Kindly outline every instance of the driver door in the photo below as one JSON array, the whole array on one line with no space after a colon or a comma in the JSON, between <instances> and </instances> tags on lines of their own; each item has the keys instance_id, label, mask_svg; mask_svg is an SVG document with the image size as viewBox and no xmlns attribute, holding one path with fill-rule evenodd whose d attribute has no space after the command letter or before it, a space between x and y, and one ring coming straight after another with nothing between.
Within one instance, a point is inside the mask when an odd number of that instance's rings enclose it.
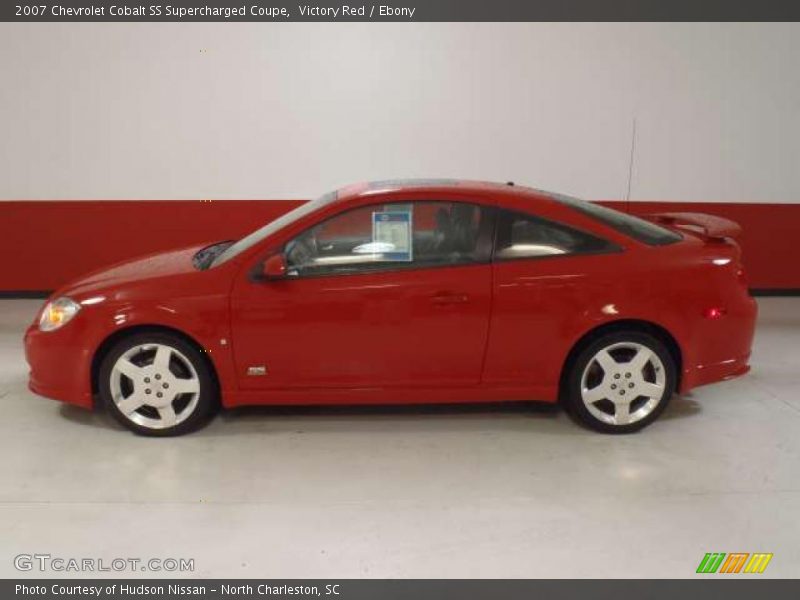
<instances>
[{"instance_id":1,"label":"driver door","mask_svg":"<svg viewBox=\"0 0 800 600\"><path fill-rule=\"evenodd\" d=\"M289 274L281 280L253 281L241 276L232 294L233 346L241 389L397 387L474 385L480 381L490 315L491 283L490 255L494 213L493 208L460 202L425 202L376 204L347 210L308 229L284 246Z\"/></svg>"}]
</instances>

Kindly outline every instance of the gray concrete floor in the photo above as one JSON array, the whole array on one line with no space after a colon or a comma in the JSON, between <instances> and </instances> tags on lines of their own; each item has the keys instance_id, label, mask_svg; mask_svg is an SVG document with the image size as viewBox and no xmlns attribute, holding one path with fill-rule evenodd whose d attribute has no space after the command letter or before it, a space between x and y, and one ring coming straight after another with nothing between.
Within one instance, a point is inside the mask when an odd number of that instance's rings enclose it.
<instances>
[{"instance_id":1,"label":"gray concrete floor","mask_svg":"<svg viewBox=\"0 0 800 600\"><path fill-rule=\"evenodd\" d=\"M196 577L691 577L705 552L771 552L775 555L763 576L797 577L800 570L800 298L759 299L761 311L751 375L700 389L686 397L677 397L659 421L638 435L603 436L580 429L558 410L527 405L435 408L293 409L246 409L225 414L200 433L176 439L144 439L123 431L107 417L37 397L27 390L21 336L40 301L0 301L0 503L0 577L17 577L12 558L19 553L46 553L64 558L194 557Z\"/></svg>"}]
</instances>

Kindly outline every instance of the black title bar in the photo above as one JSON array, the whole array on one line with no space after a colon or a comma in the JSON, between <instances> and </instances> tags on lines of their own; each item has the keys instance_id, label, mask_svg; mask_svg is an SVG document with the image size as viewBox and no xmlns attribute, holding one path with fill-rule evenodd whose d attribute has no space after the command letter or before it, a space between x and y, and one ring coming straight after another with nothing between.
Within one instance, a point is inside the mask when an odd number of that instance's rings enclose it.
<instances>
[{"instance_id":1,"label":"black title bar","mask_svg":"<svg viewBox=\"0 0 800 600\"><path fill-rule=\"evenodd\" d=\"M420 600L457 598L461 600L556 598L563 600L591 598L601 600L624 598L640 598L650 600L690 600L717 597L734 600L764 597L772 599L795 598L800 590L800 580L760 580L733 575L726 578L714 576L689 580L386 580L277 580L169 579L155 580L73 579L49 580L21 579L0 581L0 597L5 599L74 600L91 598L101 600L131 600L143 598L207 600L325 599L330 600L395 600L406 599Z\"/></svg>"},{"instance_id":2,"label":"black title bar","mask_svg":"<svg viewBox=\"0 0 800 600\"><path fill-rule=\"evenodd\" d=\"M324 0L315 2L255 0L167 0L159 1L79 0L17 0L0 3L0 21L16 22L182 22L245 21L262 22L335 21L421 22L606 21L800 21L800 3L796 0L428 0L399 0L336 2Z\"/></svg>"}]
</instances>

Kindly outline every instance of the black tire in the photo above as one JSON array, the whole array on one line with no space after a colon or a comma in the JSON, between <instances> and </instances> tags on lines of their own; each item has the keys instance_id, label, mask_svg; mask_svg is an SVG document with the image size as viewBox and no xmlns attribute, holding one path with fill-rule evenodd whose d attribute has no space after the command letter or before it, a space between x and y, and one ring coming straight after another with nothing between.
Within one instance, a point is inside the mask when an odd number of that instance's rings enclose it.
<instances>
[{"instance_id":1,"label":"black tire","mask_svg":"<svg viewBox=\"0 0 800 600\"><path fill-rule=\"evenodd\" d=\"M153 331L133 334L118 341L103 359L98 374L98 390L103 403L112 416L126 428L139 435L158 437L176 436L194 431L205 425L219 408L219 392L210 367L206 359L196 347L179 336L167 332ZM175 389L188 380L192 386L199 387L199 392L180 393L172 392L175 398L158 401L169 403L177 422L173 425L156 425L144 423L159 420L161 411L148 405L144 405L127 415L120 408L114 398L112 376L117 361L127 353L134 352L136 348L148 345L170 347L168 373L159 374L159 381L148 378L147 390L148 398L155 402L155 394L160 392L156 386L168 387L167 380L176 382ZM137 380L125 377L121 380L115 373L114 380L122 382L117 384L119 398L123 398L123 388L135 389ZM148 359L147 351L142 351L131 358L146 363ZM178 381L178 375L189 373L189 378ZM154 364L144 364L144 368L157 369ZM178 410L182 407L189 412L185 415ZM170 393L166 390L160 391L165 394ZM160 383L163 375L165 383ZM143 422L134 422L133 418Z\"/></svg>"},{"instance_id":2,"label":"black tire","mask_svg":"<svg viewBox=\"0 0 800 600\"><path fill-rule=\"evenodd\" d=\"M562 391L562 400L570 414L583 425L600 432L619 434L636 432L655 421L665 409L675 391L677 378L675 360L671 353L662 341L648 333L633 330L612 332L593 339L580 350L568 370ZM643 416L637 420L623 424L614 424L600 418L591 412L584 401L582 393L582 380L587 367L604 348L613 347L618 344L636 344L646 347L656 355L663 366L663 394L653 408ZM612 400L604 399L592 404L596 412L609 413L615 420L617 407ZM619 375L621 379L608 379L618 387L627 387L627 370L621 362L621 371L610 377ZM656 373L662 369L651 364L643 372L643 383L649 383L648 378L654 379ZM648 402L640 395L628 404L628 410L637 406L642 407ZM597 362L590 369L599 369L603 373L602 380L606 382L604 369ZM617 353L626 351L625 347L611 351ZM614 394L631 390L615 389ZM587 378L593 376L597 378L597 374L587 374ZM625 399L614 396L622 403Z\"/></svg>"}]
</instances>

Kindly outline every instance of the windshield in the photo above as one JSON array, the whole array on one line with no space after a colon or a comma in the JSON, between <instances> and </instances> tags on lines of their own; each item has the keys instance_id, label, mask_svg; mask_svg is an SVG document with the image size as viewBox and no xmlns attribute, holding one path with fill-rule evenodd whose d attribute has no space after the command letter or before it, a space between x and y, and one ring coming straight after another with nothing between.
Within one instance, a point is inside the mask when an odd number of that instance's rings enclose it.
<instances>
[{"instance_id":1,"label":"windshield","mask_svg":"<svg viewBox=\"0 0 800 600\"><path fill-rule=\"evenodd\" d=\"M276 219L232 244L215 258L211 264L211 268L221 265L260 242L277 231L311 213L323 206L335 200L339 193L334 191L324 195L312 201L307 202Z\"/></svg>"},{"instance_id":2,"label":"windshield","mask_svg":"<svg viewBox=\"0 0 800 600\"><path fill-rule=\"evenodd\" d=\"M670 230L640 218L605 207L601 205L556 193L543 192L553 199L569 206L640 242L650 245L667 245L683 239L680 235Z\"/></svg>"}]
</instances>

